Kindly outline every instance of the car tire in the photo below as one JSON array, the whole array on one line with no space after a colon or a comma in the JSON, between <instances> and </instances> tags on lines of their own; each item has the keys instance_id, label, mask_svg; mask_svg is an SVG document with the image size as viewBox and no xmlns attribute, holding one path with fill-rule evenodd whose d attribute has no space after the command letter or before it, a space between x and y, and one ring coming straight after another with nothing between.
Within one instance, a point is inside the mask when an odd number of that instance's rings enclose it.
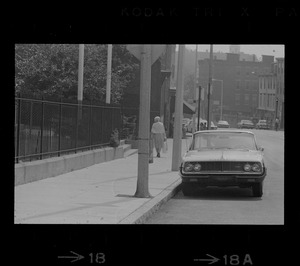
<instances>
[{"instance_id":1,"label":"car tire","mask_svg":"<svg viewBox=\"0 0 300 266\"><path fill-rule=\"evenodd\" d=\"M182 183L181 185L181 189L184 196L193 196L195 194L196 188L194 184Z\"/></svg>"},{"instance_id":2,"label":"car tire","mask_svg":"<svg viewBox=\"0 0 300 266\"><path fill-rule=\"evenodd\" d=\"M259 183L257 183L252 186L252 193L253 197L262 197L263 193L263 183L261 182Z\"/></svg>"}]
</instances>

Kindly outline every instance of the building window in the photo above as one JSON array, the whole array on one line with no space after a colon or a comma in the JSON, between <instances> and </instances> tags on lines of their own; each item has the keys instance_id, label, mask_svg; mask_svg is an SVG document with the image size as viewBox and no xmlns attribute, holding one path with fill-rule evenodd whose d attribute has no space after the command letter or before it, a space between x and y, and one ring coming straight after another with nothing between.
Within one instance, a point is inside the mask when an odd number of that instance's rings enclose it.
<instances>
[{"instance_id":1,"label":"building window","mask_svg":"<svg viewBox=\"0 0 300 266\"><path fill-rule=\"evenodd\" d=\"M239 90L241 89L241 81L240 80L236 80L236 89Z\"/></svg>"},{"instance_id":2,"label":"building window","mask_svg":"<svg viewBox=\"0 0 300 266\"><path fill-rule=\"evenodd\" d=\"M245 99L244 97L245 101L245 105L249 105L249 94L245 94Z\"/></svg>"},{"instance_id":3,"label":"building window","mask_svg":"<svg viewBox=\"0 0 300 266\"><path fill-rule=\"evenodd\" d=\"M275 62L274 67L274 71L273 71L276 75L277 73L277 68L278 70L277 65Z\"/></svg>"},{"instance_id":4,"label":"building window","mask_svg":"<svg viewBox=\"0 0 300 266\"><path fill-rule=\"evenodd\" d=\"M262 99L262 95L260 92L259 97L259 107L261 110L263 106L262 102L263 103Z\"/></svg>"},{"instance_id":5,"label":"building window","mask_svg":"<svg viewBox=\"0 0 300 266\"><path fill-rule=\"evenodd\" d=\"M235 94L235 105L240 105L240 94Z\"/></svg>"},{"instance_id":6,"label":"building window","mask_svg":"<svg viewBox=\"0 0 300 266\"><path fill-rule=\"evenodd\" d=\"M250 81L249 80L245 80L245 88L246 90L250 90Z\"/></svg>"},{"instance_id":7,"label":"building window","mask_svg":"<svg viewBox=\"0 0 300 266\"><path fill-rule=\"evenodd\" d=\"M267 102L268 98L267 100L267 94L264 94L264 108L268 107L267 106Z\"/></svg>"},{"instance_id":8,"label":"building window","mask_svg":"<svg viewBox=\"0 0 300 266\"><path fill-rule=\"evenodd\" d=\"M253 80L252 83L252 89L253 91L257 91L258 89L258 80Z\"/></svg>"}]
</instances>

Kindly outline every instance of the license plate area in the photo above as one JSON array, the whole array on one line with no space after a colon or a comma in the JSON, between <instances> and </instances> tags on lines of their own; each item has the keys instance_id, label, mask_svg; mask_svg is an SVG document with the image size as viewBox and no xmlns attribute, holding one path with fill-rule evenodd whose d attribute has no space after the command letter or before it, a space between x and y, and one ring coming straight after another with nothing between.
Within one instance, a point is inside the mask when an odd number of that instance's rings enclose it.
<instances>
[{"instance_id":1,"label":"license plate area","mask_svg":"<svg viewBox=\"0 0 300 266\"><path fill-rule=\"evenodd\" d=\"M212 182L213 181L224 182L233 182L235 181L234 177L230 176L214 176L216 177L211 177Z\"/></svg>"}]
</instances>

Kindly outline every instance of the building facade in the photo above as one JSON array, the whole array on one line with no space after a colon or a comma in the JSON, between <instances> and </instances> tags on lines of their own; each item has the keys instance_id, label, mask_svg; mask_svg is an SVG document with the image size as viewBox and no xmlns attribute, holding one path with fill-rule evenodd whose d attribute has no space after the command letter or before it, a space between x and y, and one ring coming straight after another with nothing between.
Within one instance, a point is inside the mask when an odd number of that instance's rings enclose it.
<instances>
[{"instance_id":1,"label":"building facade","mask_svg":"<svg viewBox=\"0 0 300 266\"><path fill-rule=\"evenodd\" d=\"M252 61L247 60L238 53L227 53L226 60L222 60L214 59L212 67L212 76L213 80L212 85L211 104L211 117L212 121L217 122L220 118L220 110L222 105L223 120L227 120L233 128L242 119L249 119L255 122L259 117L258 109L259 103L259 75L266 74L271 72L274 60L274 56L262 55L262 61L257 61L256 56L252 56ZM204 95L205 99L202 105L201 111L204 117L207 117L207 95L208 79L209 59L198 60L199 68L199 73L198 84L201 85L204 90ZM222 89L223 91L223 98L222 95Z\"/></svg>"},{"instance_id":2,"label":"building facade","mask_svg":"<svg viewBox=\"0 0 300 266\"><path fill-rule=\"evenodd\" d=\"M272 68L271 73L259 76L259 107L258 107L261 119L265 119L269 120L270 124L274 127L274 122L276 117L278 117L280 121L280 128L284 128L284 58L276 58L276 62L273 64Z\"/></svg>"},{"instance_id":3,"label":"building facade","mask_svg":"<svg viewBox=\"0 0 300 266\"><path fill-rule=\"evenodd\" d=\"M285 84L284 80L285 64L284 58L276 58L276 62L274 65L274 69L273 71L276 76L276 82L277 86L276 91L276 108L275 115L279 118L280 122L280 128L284 128L284 121L285 113L284 115L285 101L285 96L284 98L285 90Z\"/></svg>"},{"instance_id":4,"label":"building facade","mask_svg":"<svg viewBox=\"0 0 300 266\"><path fill-rule=\"evenodd\" d=\"M277 88L276 76L273 72L269 74L264 74L259 76L259 101L258 108L259 118L267 120L269 124L273 125L273 121L275 121L276 99L276 86Z\"/></svg>"}]
</instances>

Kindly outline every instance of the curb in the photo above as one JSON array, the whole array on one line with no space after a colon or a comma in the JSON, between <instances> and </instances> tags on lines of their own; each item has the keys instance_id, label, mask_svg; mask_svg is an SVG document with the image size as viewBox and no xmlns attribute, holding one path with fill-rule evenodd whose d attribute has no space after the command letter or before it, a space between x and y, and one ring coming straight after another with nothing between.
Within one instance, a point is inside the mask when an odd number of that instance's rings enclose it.
<instances>
[{"instance_id":1,"label":"curb","mask_svg":"<svg viewBox=\"0 0 300 266\"><path fill-rule=\"evenodd\" d=\"M144 224L148 218L152 215L165 203L172 197L180 190L181 179L179 178L174 182L163 190L163 191L153 198L148 201L143 205L136 210L120 221L119 220L118 224Z\"/></svg>"}]
</instances>

